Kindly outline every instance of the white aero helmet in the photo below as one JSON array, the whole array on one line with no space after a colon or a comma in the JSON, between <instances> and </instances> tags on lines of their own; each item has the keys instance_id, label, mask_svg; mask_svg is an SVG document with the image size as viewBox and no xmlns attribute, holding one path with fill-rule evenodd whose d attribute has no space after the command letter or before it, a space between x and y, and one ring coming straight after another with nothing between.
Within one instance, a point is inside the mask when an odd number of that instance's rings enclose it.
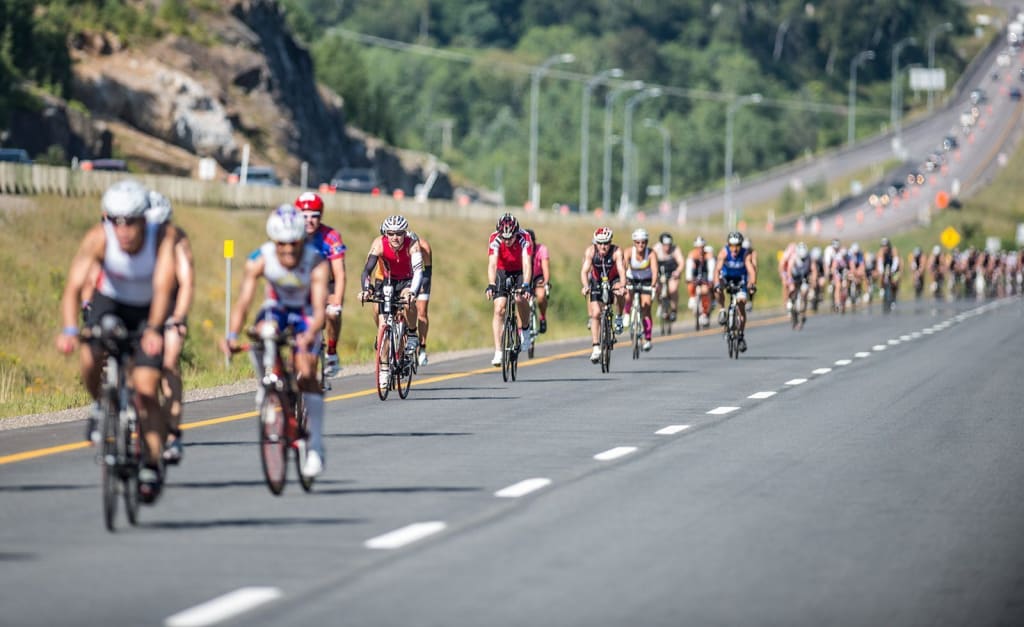
<instances>
[{"instance_id":1,"label":"white aero helmet","mask_svg":"<svg viewBox=\"0 0 1024 627\"><path fill-rule=\"evenodd\" d=\"M796 247L796 254L798 258L802 260L808 258L809 250L804 242L799 242Z\"/></svg>"},{"instance_id":2,"label":"white aero helmet","mask_svg":"<svg viewBox=\"0 0 1024 627\"><path fill-rule=\"evenodd\" d=\"M649 235L646 229L642 228L638 228L632 232L632 241L649 241Z\"/></svg>"},{"instance_id":3,"label":"white aero helmet","mask_svg":"<svg viewBox=\"0 0 1024 627\"><path fill-rule=\"evenodd\" d=\"M305 239L305 217L292 204L283 204L276 208L267 219L266 230L268 237L275 242L286 243L297 242Z\"/></svg>"},{"instance_id":4,"label":"white aero helmet","mask_svg":"<svg viewBox=\"0 0 1024 627\"><path fill-rule=\"evenodd\" d=\"M822 251L820 247L816 246L810 249L810 255L811 259L816 261L822 258Z\"/></svg>"},{"instance_id":5,"label":"white aero helmet","mask_svg":"<svg viewBox=\"0 0 1024 627\"><path fill-rule=\"evenodd\" d=\"M150 207L146 212L146 218L149 223L161 224L169 220L172 214L172 207L168 198L162 194L151 189L148 194Z\"/></svg>"},{"instance_id":6,"label":"white aero helmet","mask_svg":"<svg viewBox=\"0 0 1024 627\"><path fill-rule=\"evenodd\" d=\"M702 236L698 235L694 241L692 245L696 248L703 248L706 244L706 242Z\"/></svg>"},{"instance_id":7,"label":"white aero helmet","mask_svg":"<svg viewBox=\"0 0 1024 627\"><path fill-rule=\"evenodd\" d=\"M150 205L149 193L145 187L135 180L127 179L114 183L104 193L101 204L102 210L106 216L114 218L134 218L144 216Z\"/></svg>"}]
</instances>

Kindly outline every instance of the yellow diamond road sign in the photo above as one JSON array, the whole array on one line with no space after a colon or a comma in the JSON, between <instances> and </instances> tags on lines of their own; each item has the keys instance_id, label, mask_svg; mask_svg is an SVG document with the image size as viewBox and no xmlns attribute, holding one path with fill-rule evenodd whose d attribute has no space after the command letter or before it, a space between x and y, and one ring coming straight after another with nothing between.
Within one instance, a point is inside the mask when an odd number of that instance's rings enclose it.
<instances>
[{"instance_id":1,"label":"yellow diamond road sign","mask_svg":"<svg viewBox=\"0 0 1024 627\"><path fill-rule=\"evenodd\" d=\"M948 249L954 248L960 243L961 237L958 231L953 226L949 226L940 233L940 242Z\"/></svg>"}]
</instances>

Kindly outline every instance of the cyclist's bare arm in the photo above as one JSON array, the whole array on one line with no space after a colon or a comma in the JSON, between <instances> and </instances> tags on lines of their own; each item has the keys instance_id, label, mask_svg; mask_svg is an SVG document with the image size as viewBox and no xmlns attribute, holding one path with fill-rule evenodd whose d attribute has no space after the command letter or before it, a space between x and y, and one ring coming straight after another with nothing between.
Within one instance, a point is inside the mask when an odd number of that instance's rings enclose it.
<instances>
[{"instance_id":1,"label":"cyclist's bare arm","mask_svg":"<svg viewBox=\"0 0 1024 627\"><path fill-rule=\"evenodd\" d=\"M346 284L345 263L345 257L343 256L330 260L330 267L333 274L335 287L333 295L334 304L340 306L344 306L344 297Z\"/></svg>"},{"instance_id":2,"label":"cyclist's bare arm","mask_svg":"<svg viewBox=\"0 0 1024 627\"><path fill-rule=\"evenodd\" d=\"M621 291L623 284L622 282L626 276L626 272L623 249L619 247L617 247L613 255L613 259L616 265L618 276L618 280L617 282Z\"/></svg>"},{"instance_id":3,"label":"cyclist's bare arm","mask_svg":"<svg viewBox=\"0 0 1024 627\"><path fill-rule=\"evenodd\" d=\"M550 264L548 258L541 259L541 267L543 280L545 285L550 285Z\"/></svg>"},{"instance_id":4,"label":"cyclist's bare arm","mask_svg":"<svg viewBox=\"0 0 1024 627\"><path fill-rule=\"evenodd\" d=\"M61 308L62 326L67 327L76 327L81 304L80 297L83 287L86 283L91 269L103 261L106 242L105 234L102 225L96 225L89 230L83 239L77 252L71 263L65 288L62 295Z\"/></svg>"},{"instance_id":5,"label":"cyclist's bare arm","mask_svg":"<svg viewBox=\"0 0 1024 627\"><path fill-rule=\"evenodd\" d=\"M657 285L659 281L659 265L656 254L655 254L652 249L649 253L648 258L649 265L652 270L652 286Z\"/></svg>"},{"instance_id":6,"label":"cyclist's bare arm","mask_svg":"<svg viewBox=\"0 0 1024 627\"><path fill-rule=\"evenodd\" d=\"M488 285L495 285L497 280L497 254L492 252L488 257L488 262L487 275Z\"/></svg>"},{"instance_id":7,"label":"cyclist's bare arm","mask_svg":"<svg viewBox=\"0 0 1024 627\"><path fill-rule=\"evenodd\" d=\"M756 286L757 278L757 270L756 265L750 255L745 256L745 264L748 275L747 281L748 287L752 288Z\"/></svg>"},{"instance_id":8,"label":"cyclist's bare arm","mask_svg":"<svg viewBox=\"0 0 1024 627\"><path fill-rule=\"evenodd\" d=\"M589 292L589 278L593 267L592 262L593 256L595 252L595 245L589 245L584 252L580 275L580 279L583 293L585 294Z\"/></svg>"},{"instance_id":9,"label":"cyclist's bare arm","mask_svg":"<svg viewBox=\"0 0 1024 627\"><path fill-rule=\"evenodd\" d=\"M320 333L324 326L329 274L327 263L321 262L315 266L310 275L310 300L312 308L312 321L306 333L306 337L300 340L304 348L308 348L312 343L316 335Z\"/></svg>"},{"instance_id":10,"label":"cyclist's bare arm","mask_svg":"<svg viewBox=\"0 0 1024 627\"><path fill-rule=\"evenodd\" d=\"M265 260L261 257L247 261L238 297L230 314L228 330L230 335L240 333L256 291L257 284L259 277L263 276ZM226 339L222 347L228 353L232 352L237 346L237 340Z\"/></svg>"},{"instance_id":11,"label":"cyclist's bare arm","mask_svg":"<svg viewBox=\"0 0 1024 627\"><path fill-rule=\"evenodd\" d=\"M528 285L532 283L533 263L532 257L529 250L524 245L522 252L522 282Z\"/></svg>"},{"instance_id":12,"label":"cyclist's bare arm","mask_svg":"<svg viewBox=\"0 0 1024 627\"><path fill-rule=\"evenodd\" d=\"M185 233L179 229L179 237L175 247L175 271L178 288L176 301L173 305L173 318L179 322L183 321L190 310L194 296L194 261L190 241Z\"/></svg>"},{"instance_id":13,"label":"cyclist's bare arm","mask_svg":"<svg viewBox=\"0 0 1024 627\"><path fill-rule=\"evenodd\" d=\"M148 324L141 341L142 350L149 355L159 354L163 344L163 326L174 303L170 302L176 279L176 246L178 239L178 231L173 225L165 224L161 229L153 275L153 293L149 313Z\"/></svg>"}]
</instances>

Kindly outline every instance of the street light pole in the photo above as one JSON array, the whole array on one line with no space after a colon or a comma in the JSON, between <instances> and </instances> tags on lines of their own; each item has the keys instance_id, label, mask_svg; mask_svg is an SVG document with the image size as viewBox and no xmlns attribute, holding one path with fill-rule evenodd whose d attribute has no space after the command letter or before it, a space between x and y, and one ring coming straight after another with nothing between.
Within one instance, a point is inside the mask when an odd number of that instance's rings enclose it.
<instances>
[{"instance_id":1,"label":"street light pole","mask_svg":"<svg viewBox=\"0 0 1024 627\"><path fill-rule=\"evenodd\" d=\"M662 164L662 199L667 201L669 196L670 173L671 167L671 153L670 149L671 137L670 133L665 126L650 118L646 118L643 122L644 126L650 128L655 128L661 134L663 147Z\"/></svg>"},{"instance_id":2,"label":"street light pole","mask_svg":"<svg viewBox=\"0 0 1024 627\"><path fill-rule=\"evenodd\" d=\"M856 100L856 76L857 68L864 60L873 60L875 56L874 50L865 50L857 54L851 62L849 88L848 119L848 146L852 146L855 141L855 122Z\"/></svg>"},{"instance_id":3,"label":"street light pole","mask_svg":"<svg viewBox=\"0 0 1024 627\"><path fill-rule=\"evenodd\" d=\"M929 31L928 38L928 70L934 70L935 40L938 34L944 31L949 32L953 30L953 26L950 22L946 22L935 27ZM934 95L934 90L928 89L928 114L932 113L933 109Z\"/></svg>"},{"instance_id":4,"label":"street light pole","mask_svg":"<svg viewBox=\"0 0 1024 627\"><path fill-rule=\"evenodd\" d=\"M892 51L891 104L891 126L894 132L893 148L897 151L900 147L900 120L897 111L897 104L899 80L898 60L901 51L907 45L917 43L913 37L908 37L901 40L894 45Z\"/></svg>"},{"instance_id":5,"label":"street light pole","mask_svg":"<svg viewBox=\"0 0 1024 627\"><path fill-rule=\"evenodd\" d=\"M763 98L759 92L735 98L727 105L726 127L725 183L724 199L726 224L726 230L735 230L737 222L737 216L732 206L732 197L731 182L733 171L733 121L736 111L745 104L756 104L761 102Z\"/></svg>"},{"instance_id":6,"label":"street light pole","mask_svg":"<svg viewBox=\"0 0 1024 627\"><path fill-rule=\"evenodd\" d=\"M572 53L563 53L549 58L531 71L530 147L529 160L529 183L528 196L534 209L539 209L539 189L537 183L538 118L539 98L539 85L540 79L552 65L560 63L570 63L576 60Z\"/></svg>"},{"instance_id":7,"label":"street light pole","mask_svg":"<svg viewBox=\"0 0 1024 627\"><path fill-rule=\"evenodd\" d=\"M586 82L583 92L581 131L580 189L579 194L579 209L581 213L587 213L588 209L589 175L589 117L590 101L594 87L606 81L607 77L616 78L623 76L623 71L619 68L613 68L599 73Z\"/></svg>"},{"instance_id":8,"label":"street light pole","mask_svg":"<svg viewBox=\"0 0 1024 627\"><path fill-rule=\"evenodd\" d=\"M635 106L644 100L657 97L662 95L662 90L656 87L645 90L630 97L627 101L625 107L625 116L623 134L623 144L622 192L619 209L619 218L625 220L631 207L630 188L634 160L630 158L633 110Z\"/></svg>"},{"instance_id":9,"label":"street light pole","mask_svg":"<svg viewBox=\"0 0 1024 627\"><path fill-rule=\"evenodd\" d=\"M602 202L603 211L610 212L611 198L611 144L612 118L614 101L623 91L643 89L644 85L643 81L631 81L617 86L607 91L605 98L604 131L603 178L602 189L603 193Z\"/></svg>"}]
</instances>

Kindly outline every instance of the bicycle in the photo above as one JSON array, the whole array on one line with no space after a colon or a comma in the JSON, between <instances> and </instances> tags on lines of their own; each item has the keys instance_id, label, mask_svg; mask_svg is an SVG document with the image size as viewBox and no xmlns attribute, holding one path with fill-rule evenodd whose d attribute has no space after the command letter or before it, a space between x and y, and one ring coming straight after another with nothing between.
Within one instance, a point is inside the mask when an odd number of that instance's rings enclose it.
<instances>
[{"instance_id":1,"label":"bicycle","mask_svg":"<svg viewBox=\"0 0 1024 627\"><path fill-rule=\"evenodd\" d=\"M660 334L663 336L671 334L672 325L673 319L672 320L671 300L668 289L668 279L665 273L659 272L659 296L657 312L660 322Z\"/></svg>"},{"instance_id":2,"label":"bicycle","mask_svg":"<svg viewBox=\"0 0 1024 627\"><path fill-rule=\"evenodd\" d=\"M505 382L517 380L518 356L521 349L521 339L517 319L516 295L521 292L513 283L512 278L506 277L502 292L506 297L506 304L501 337L502 367L502 375Z\"/></svg>"},{"instance_id":3,"label":"bicycle","mask_svg":"<svg viewBox=\"0 0 1024 627\"><path fill-rule=\"evenodd\" d=\"M701 278L695 278L694 282L695 288L695 296L696 300L694 310L694 315L695 331L699 331L703 328L708 328L710 324L711 306L712 300L710 292L710 285L708 281ZM706 287L710 293L701 294Z\"/></svg>"},{"instance_id":4,"label":"bicycle","mask_svg":"<svg viewBox=\"0 0 1024 627\"><path fill-rule=\"evenodd\" d=\"M634 360L639 358L643 339L643 322L641 312L640 298L644 291L641 281L629 280L629 288L632 295L629 324L630 337L633 348L632 355Z\"/></svg>"},{"instance_id":5,"label":"bicycle","mask_svg":"<svg viewBox=\"0 0 1024 627\"><path fill-rule=\"evenodd\" d=\"M128 373L131 367L132 344L140 339L141 333L127 331L123 321L110 313L102 317L99 324L84 329L79 333L80 340L100 343L106 354L106 358L99 401L102 410L101 449L98 458L101 468L102 501L105 525L108 531L114 532L119 491L123 497L127 519L133 527L138 521L139 497L139 474L144 458L145 439L140 431L141 424L134 403L134 393L128 381Z\"/></svg>"},{"instance_id":6,"label":"bicycle","mask_svg":"<svg viewBox=\"0 0 1024 627\"><path fill-rule=\"evenodd\" d=\"M407 398L417 358L406 350L407 334L406 305L398 301L394 292L394 285L389 282L382 284L379 294L365 300L380 304L379 315L384 317L384 321L378 328L375 346L376 357L375 361L376 387L380 400L386 400L391 390L397 390L401 399Z\"/></svg>"},{"instance_id":7,"label":"bicycle","mask_svg":"<svg viewBox=\"0 0 1024 627\"><path fill-rule=\"evenodd\" d=\"M599 335L600 357L599 361L602 373L610 373L610 364L611 352L614 348L616 340L614 325L615 314L614 314L612 290L607 274L602 274L601 279L600 291L601 313L600 317L601 323Z\"/></svg>"},{"instance_id":8,"label":"bicycle","mask_svg":"<svg viewBox=\"0 0 1024 627\"><path fill-rule=\"evenodd\" d=\"M892 283L891 271L887 269L882 273L881 280L882 306L883 313L887 314L892 311L894 302L894 293Z\"/></svg>"},{"instance_id":9,"label":"bicycle","mask_svg":"<svg viewBox=\"0 0 1024 627\"><path fill-rule=\"evenodd\" d=\"M282 493L286 483L289 452L293 451L299 481L304 491L311 492L315 478L303 476L302 469L308 454L308 418L296 377L294 359L297 347L294 328L290 327L280 331L273 320L267 319L259 329L251 328L245 333L256 345L242 345L238 350L257 351L263 369L258 415L261 465L265 481L270 492L276 496ZM281 353L284 346L290 348L290 358L286 361Z\"/></svg>"},{"instance_id":10,"label":"bicycle","mask_svg":"<svg viewBox=\"0 0 1024 627\"><path fill-rule=\"evenodd\" d=\"M534 357L536 343L540 333L540 321L538 308L535 297L532 293L529 297L530 311L529 332L531 336L531 340L530 347L527 352L530 359Z\"/></svg>"},{"instance_id":11,"label":"bicycle","mask_svg":"<svg viewBox=\"0 0 1024 627\"><path fill-rule=\"evenodd\" d=\"M722 289L729 295L729 301L726 310L726 324L724 328L724 333L727 343L728 356L737 360L741 351L739 344L740 338L739 323L740 323L738 310L736 302L736 295L743 287L738 283L728 282L723 285Z\"/></svg>"}]
</instances>

